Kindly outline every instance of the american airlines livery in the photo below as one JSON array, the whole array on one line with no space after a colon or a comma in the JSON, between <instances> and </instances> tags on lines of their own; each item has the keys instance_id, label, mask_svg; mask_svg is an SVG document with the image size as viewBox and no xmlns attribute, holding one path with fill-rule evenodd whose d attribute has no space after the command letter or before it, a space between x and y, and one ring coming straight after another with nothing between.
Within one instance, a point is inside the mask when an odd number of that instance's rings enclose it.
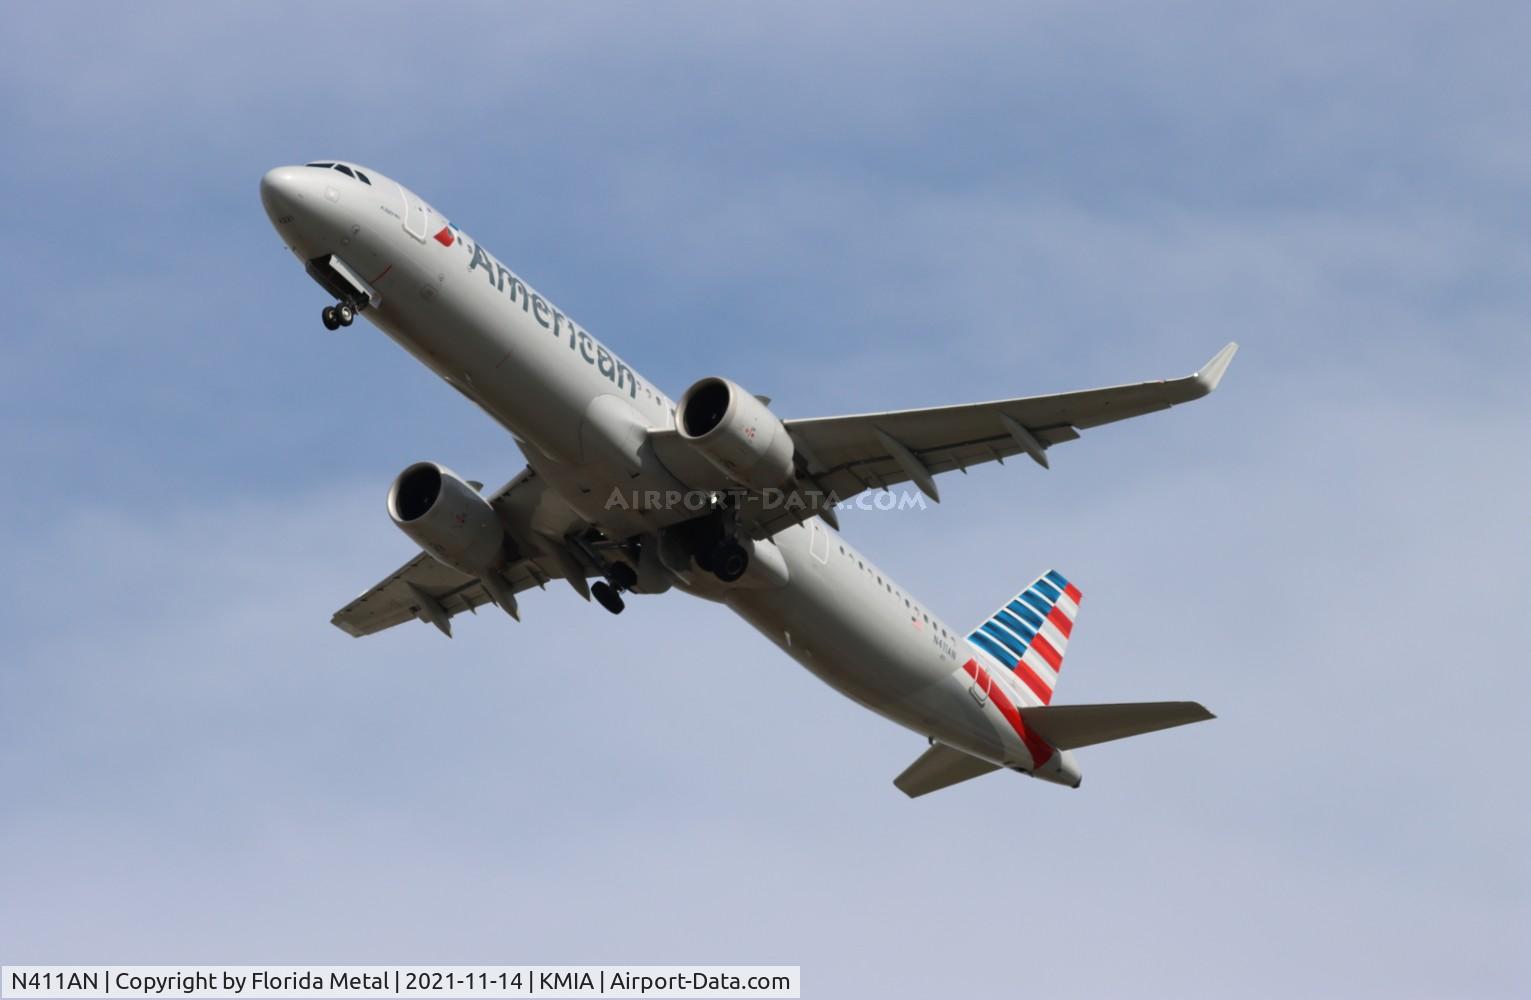
<instances>
[{"instance_id":1,"label":"american airlines livery","mask_svg":"<svg viewBox=\"0 0 1531 1000\"><path fill-rule=\"evenodd\" d=\"M893 783L911 798L1003 768L1074 788L1082 781L1073 749L1214 717L1194 701L1053 706L1052 698L1083 596L1078 584L1056 570L1046 571L965 632L957 632L838 534L835 507L856 494L909 482L936 502L938 474L1022 454L1046 469L1049 449L1087 429L1198 399L1214 390L1238 348L1231 343L1188 377L1053 395L845 416L780 420L761 397L722 377L701 378L674 401L411 190L371 169L335 160L269 170L259 185L264 208L283 241L335 303L322 309L323 325L334 330L363 315L510 432L528 467L492 493L432 461L404 468L387 494L388 515L424 551L334 614L333 624L358 637L418 618L450 636L454 616L490 602L519 621L519 594L559 578L615 615L624 609L623 593L660 594L672 588L726 605L803 666L850 699L928 738L928 747Z\"/></svg>"}]
</instances>

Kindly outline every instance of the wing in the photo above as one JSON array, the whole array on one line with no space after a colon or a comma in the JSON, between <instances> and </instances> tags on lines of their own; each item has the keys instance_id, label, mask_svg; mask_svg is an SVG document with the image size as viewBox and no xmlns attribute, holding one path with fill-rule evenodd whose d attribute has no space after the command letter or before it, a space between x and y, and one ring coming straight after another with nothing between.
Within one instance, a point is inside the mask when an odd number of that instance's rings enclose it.
<instances>
[{"instance_id":1,"label":"wing","mask_svg":"<svg viewBox=\"0 0 1531 1000\"><path fill-rule=\"evenodd\" d=\"M513 595L556 578L568 578L571 573L589 574L576 561L530 544L517 546L531 555L512 561L500 575L505 583L497 599L489 594L481 580L455 571L422 552L332 615L332 624L355 637L367 635L416 619L429 623L451 636L450 618L494 601L515 617L520 617ZM519 527L512 535L562 537L589 526L551 492L529 468L487 498L502 514L502 518ZM584 586L582 575L575 585L577 590Z\"/></svg>"},{"instance_id":2,"label":"wing","mask_svg":"<svg viewBox=\"0 0 1531 1000\"><path fill-rule=\"evenodd\" d=\"M1186 377L1059 394L925 409L785 421L785 425L807 461L809 475L841 497L911 481L939 500L932 476L1024 453L1046 468L1048 446L1078 438L1081 430L1162 410L1203 397L1215 389L1238 347L1231 342L1198 372Z\"/></svg>"},{"instance_id":3,"label":"wing","mask_svg":"<svg viewBox=\"0 0 1531 1000\"><path fill-rule=\"evenodd\" d=\"M1196 373L1186 377L1057 394L942 407L783 421L795 444L799 462L799 483L812 492L843 500L867 490L912 482L934 500L940 500L935 475L1023 454L1047 468L1049 447L1078 438L1083 430L1161 410L1206 396L1215 389L1238 348L1230 342ZM678 454L688 445L673 430L650 434L661 459L696 489L728 489L728 482L693 482L694 477L720 478L696 458ZM747 502L740 506L756 537L772 534L816 514L814 504L764 506Z\"/></svg>"},{"instance_id":4,"label":"wing","mask_svg":"<svg viewBox=\"0 0 1531 1000\"><path fill-rule=\"evenodd\" d=\"M449 624L450 618L493 601L479 579L461 574L422 552L334 614L331 623L354 637L365 636L416 619L436 625L450 636L450 625L437 624L438 617ZM529 559L514 564L504 575L513 594L544 584L553 577L538 567L535 560Z\"/></svg>"}]
</instances>

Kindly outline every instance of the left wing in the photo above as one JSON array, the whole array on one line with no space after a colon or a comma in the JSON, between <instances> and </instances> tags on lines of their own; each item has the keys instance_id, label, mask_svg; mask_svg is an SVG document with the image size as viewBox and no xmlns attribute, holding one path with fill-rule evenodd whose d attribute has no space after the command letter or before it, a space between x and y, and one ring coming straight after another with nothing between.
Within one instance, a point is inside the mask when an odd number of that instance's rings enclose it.
<instances>
[{"instance_id":1,"label":"left wing","mask_svg":"<svg viewBox=\"0 0 1531 1000\"><path fill-rule=\"evenodd\" d=\"M425 621L451 636L450 618L491 602L499 603L509 615L520 617L513 595L556 578L563 578L585 595L585 578L595 573L553 541L590 527L529 468L486 498L506 525L521 554L498 574L504 585L497 596L491 596L479 578L462 574L422 552L332 615L332 624L354 637L368 635L411 620Z\"/></svg>"},{"instance_id":2,"label":"left wing","mask_svg":"<svg viewBox=\"0 0 1531 1000\"><path fill-rule=\"evenodd\" d=\"M450 636L450 618L493 601L479 579L461 574L422 552L334 614L331 623L354 637L361 637L416 619L433 624ZM535 560L527 559L515 564L503 574L513 595L534 586L542 586L552 577L537 566Z\"/></svg>"}]
</instances>

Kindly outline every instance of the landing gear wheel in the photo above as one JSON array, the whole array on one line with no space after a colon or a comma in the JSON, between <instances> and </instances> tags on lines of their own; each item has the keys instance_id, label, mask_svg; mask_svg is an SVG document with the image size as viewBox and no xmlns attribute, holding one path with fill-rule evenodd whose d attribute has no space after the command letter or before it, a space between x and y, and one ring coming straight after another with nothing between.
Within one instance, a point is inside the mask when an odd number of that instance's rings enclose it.
<instances>
[{"instance_id":1,"label":"landing gear wheel","mask_svg":"<svg viewBox=\"0 0 1531 1000\"><path fill-rule=\"evenodd\" d=\"M631 591L637 583L637 574L629 564L617 562L611 566L607 577L611 584L619 591Z\"/></svg>"},{"instance_id":2,"label":"landing gear wheel","mask_svg":"<svg viewBox=\"0 0 1531 1000\"><path fill-rule=\"evenodd\" d=\"M321 316L323 324L329 331L337 330L341 324L335 307L331 306L327 306L322 311Z\"/></svg>"},{"instance_id":3,"label":"landing gear wheel","mask_svg":"<svg viewBox=\"0 0 1531 1000\"><path fill-rule=\"evenodd\" d=\"M743 576L748 567L749 559L747 551L736 542L725 541L718 544L712 551L710 560L714 573L720 581L727 583L734 582Z\"/></svg>"},{"instance_id":4,"label":"landing gear wheel","mask_svg":"<svg viewBox=\"0 0 1531 1000\"><path fill-rule=\"evenodd\" d=\"M349 303L339 303L335 308L336 316L340 326L347 327L351 325L354 319L355 313L355 308Z\"/></svg>"},{"instance_id":5,"label":"landing gear wheel","mask_svg":"<svg viewBox=\"0 0 1531 1000\"><path fill-rule=\"evenodd\" d=\"M619 614L625 609L625 603L617 590L604 581L597 581L591 588L591 594L602 607L612 614Z\"/></svg>"}]
</instances>

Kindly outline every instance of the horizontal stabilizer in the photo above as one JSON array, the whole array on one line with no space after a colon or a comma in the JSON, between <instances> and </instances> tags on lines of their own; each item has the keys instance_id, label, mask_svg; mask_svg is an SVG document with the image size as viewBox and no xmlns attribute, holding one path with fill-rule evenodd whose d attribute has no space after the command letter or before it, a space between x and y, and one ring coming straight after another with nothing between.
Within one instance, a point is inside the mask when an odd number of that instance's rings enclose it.
<instances>
[{"instance_id":1,"label":"horizontal stabilizer","mask_svg":"<svg viewBox=\"0 0 1531 1000\"><path fill-rule=\"evenodd\" d=\"M1019 713L1027 727L1056 749L1067 750L1102 743L1215 718L1213 714L1199 703L1182 701L1111 704L1043 706L1019 709Z\"/></svg>"},{"instance_id":2,"label":"horizontal stabilizer","mask_svg":"<svg viewBox=\"0 0 1531 1000\"><path fill-rule=\"evenodd\" d=\"M997 765L939 743L935 743L894 780L895 785L912 799L999 769Z\"/></svg>"}]
</instances>

